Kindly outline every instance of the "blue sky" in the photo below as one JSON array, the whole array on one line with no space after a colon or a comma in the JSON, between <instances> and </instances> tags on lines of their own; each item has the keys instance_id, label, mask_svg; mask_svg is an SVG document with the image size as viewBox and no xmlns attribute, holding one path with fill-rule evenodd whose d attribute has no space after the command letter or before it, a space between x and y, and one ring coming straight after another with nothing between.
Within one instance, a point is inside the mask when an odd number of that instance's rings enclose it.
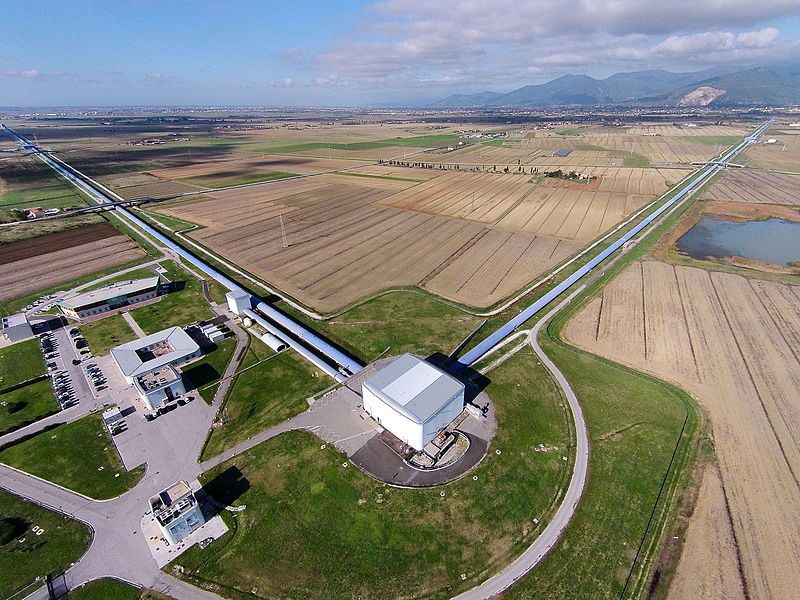
<instances>
[{"instance_id":1,"label":"blue sky","mask_svg":"<svg viewBox=\"0 0 800 600\"><path fill-rule=\"evenodd\" d=\"M146 104L331 105L364 105L380 102L398 103L434 99L453 92L506 91L526 84L543 82L566 73L585 73L596 76L646 68L693 70L720 64L752 65L791 60L800 55L800 0L671 0L529 0L441 0L434 2L383 0L368 2L121 1L25 1L3 3L0 55L0 105L33 106Z\"/></svg>"}]
</instances>

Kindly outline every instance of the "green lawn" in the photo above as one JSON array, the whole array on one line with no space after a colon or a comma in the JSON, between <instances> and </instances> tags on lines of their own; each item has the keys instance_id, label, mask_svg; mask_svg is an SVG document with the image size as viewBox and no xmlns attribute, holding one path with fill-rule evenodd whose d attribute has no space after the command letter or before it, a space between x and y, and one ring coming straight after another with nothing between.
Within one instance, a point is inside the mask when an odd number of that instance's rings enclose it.
<instances>
[{"instance_id":1,"label":"green lawn","mask_svg":"<svg viewBox=\"0 0 800 600\"><path fill-rule=\"evenodd\" d=\"M86 339L94 356L102 356L109 353L112 348L123 343L134 340L137 336L120 313L101 319L80 325L80 331Z\"/></svg>"},{"instance_id":2,"label":"green lawn","mask_svg":"<svg viewBox=\"0 0 800 600\"><path fill-rule=\"evenodd\" d=\"M291 177L297 177L296 173L274 171L260 172L245 171L233 171L216 173L204 176L185 178L177 180L183 182L208 188L217 189L231 186L258 183Z\"/></svg>"},{"instance_id":3,"label":"green lawn","mask_svg":"<svg viewBox=\"0 0 800 600\"><path fill-rule=\"evenodd\" d=\"M131 315L144 331L149 334L174 326L185 326L195 322L215 317L203 295L200 281L196 279L170 261L161 264L166 270L166 278L175 282L182 282L184 286L181 290L171 292L161 297L159 301L130 311Z\"/></svg>"},{"instance_id":4,"label":"green lawn","mask_svg":"<svg viewBox=\"0 0 800 600\"><path fill-rule=\"evenodd\" d=\"M81 293L92 291L105 287L113 283L117 283L123 281L142 279L153 277L157 274L152 267L145 267L138 269L106 279L94 285L91 285L81 290Z\"/></svg>"},{"instance_id":5,"label":"green lawn","mask_svg":"<svg viewBox=\"0 0 800 600\"><path fill-rule=\"evenodd\" d=\"M115 600L139 600L142 595L140 590L117 580L111 579L101 579L92 581L74 590L70 591L67 597L70 600L107 600L111 598Z\"/></svg>"},{"instance_id":6,"label":"green lawn","mask_svg":"<svg viewBox=\"0 0 800 600\"><path fill-rule=\"evenodd\" d=\"M623 166L627 167L640 168L646 168L651 166L649 158L645 156L640 154L628 152L624 154L623 162Z\"/></svg>"},{"instance_id":7,"label":"green lawn","mask_svg":"<svg viewBox=\"0 0 800 600\"><path fill-rule=\"evenodd\" d=\"M43 379L5 393L0 393L0 435L7 433L55 413L60 410L53 393L49 379Z\"/></svg>"},{"instance_id":8,"label":"green lawn","mask_svg":"<svg viewBox=\"0 0 800 600\"><path fill-rule=\"evenodd\" d=\"M6 598L19 591L39 577L53 571L65 569L72 563L78 560L88 548L91 540L90 530L84 525L0 490L0 520L8 524L2 529L14 535L10 540L0 532L0 598ZM37 535L30 530L35 526L45 530L41 535ZM28 594L34 590L35 586L27 590ZM19 597L25 597L27 593L22 593Z\"/></svg>"},{"instance_id":9,"label":"green lawn","mask_svg":"<svg viewBox=\"0 0 800 600\"><path fill-rule=\"evenodd\" d=\"M426 293L401 290L387 293L353 308L327 321L315 322L298 313L291 313L294 317L311 325L314 329L365 361L372 361L390 347L393 355L411 351L426 357L435 352L449 353L473 330L481 323L482 319L465 313Z\"/></svg>"},{"instance_id":10,"label":"green lawn","mask_svg":"<svg viewBox=\"0 0 800 600\"><path fill-rule=\"evenodd\" d=\"M141 479L145 470L143 465L129 472L122 465L113 442L99 415L95 414L41 433L20 443L8 447L0 451L0 461L14 467L95 499L105 499L115 497L127 491Z\"/></svg>"},{"instance_id":11,"label":"green lawn","mask_svg":"<svg viewBox=\"0 0 800 600\"><path fill-rule=\"evenodd\" d=\"M331 385L331 380L314 369L292 350L276 355L260 341L252 341L246 357L224 403L223 412L227 422L222 427L213 429L203 452L203 458L210 458L259 432L300 413L308 408L307 398Z\"/></svg>"},{"instance_id":12,"label":"green lawn","mask_svg":"<svg viewBox=\"0 0 800 600\"><path fill-rule=\"evenodd\" d=\"M0 349L0 391L41 375L45 372L45 365L43 356L37 339L32 339Z\"/></svg>"},{"instance_id":13,"label":"green lawn","mask_svg":"<svg viewBox=\"0 0 800 600\"><path fill-rule=\"evenodd\" d=\"M490 452L471 475L443 488L409 490L392 488L376 482L351 466L344 468L345 457L329 444L323 451L320 439L307 432L293 432L271 439L202 476L209 492L221 501L246 506L244 512L224 513L232 532L203 550L193 548L177 559L194 583L223 586L219 592L228 597L243 598L256 587L258 597L349 599L416 597L448 598L469 587L510 560L541 531L568 476L569 464L560 457L571 454L569 431L559 392L530 350L524 350L493 373L488 391L496 403L500 426ZM554 450L547 452L533 451L541 442ZM237 482L248 489L236 499Z\"/></svg>"},{"instance_id":14,"label":"green lawn","mask_svg":"<svg viewBox=\"0 0 800 600\"><path fill-rule=\"evenodd\" d=\"M191 383L198 388L199 393L206 402L211 404L217 388L215 384L219 380L233 355L236 345L236 338L230 338L222 341L212 349L208 349L207 354L202 358L182 370Z\"/></svg>"},{"instance_id":15,"label":"green lawn","mask_svg":"<svg viewBox=\"0 0 800 600\"><path fill-rule=\"evenodd\" d=\"M331 149L335 150L356 151L365 151L388 147L434 148L456 144L459 140L458 136L450 134L433 134L428 135L405 137L399 137L381 140L360 142L342 143L313 141L296 143L277 146L258 144L254 144L247 148L254 152L263 152L273 154L283 154L299 152Z\"/></svg>"},{"instance_id":16,"label":"green lawn","mask_svg":"<svg viewBox=\"0 0 800 600\"><path fill-rule=\"evenodd\" d=\"M563 127L553 130L557 135L564 136L577 136L581 134L581 127Z\"/></svg>"}]
</instances>

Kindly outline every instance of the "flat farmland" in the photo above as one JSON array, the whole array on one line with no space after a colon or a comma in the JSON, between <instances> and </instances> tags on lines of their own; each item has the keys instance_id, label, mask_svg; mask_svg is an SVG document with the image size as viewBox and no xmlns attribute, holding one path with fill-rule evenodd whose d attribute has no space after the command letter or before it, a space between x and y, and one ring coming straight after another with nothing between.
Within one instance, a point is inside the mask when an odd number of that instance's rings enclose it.
<instances>
[{"instance_id":1,"label":"flat farmland","mask_svg":"<svg viewBox=\"0 0 800 600\"><path fill-rule=\"evenodd\" d=\"M272 155L267 156L216 162L201 163L149 171L152 175L161 179L172 180L180 180L214 176L223 173L234 171L267 172L290 172L298 174L309 174L338 169L347 169L365 165L364 161L337 159L320 159L288 155L282 156Z\"/></svg>"},{"instance_id":2,"label":"flat farmland","mask_svg":"<svg viewBox=\"0 0 800 600\"><path fill-rule=\"evenodd\" d=\"M721 477L722 492L713 490L713 480L689 526L690 535L700 529L715 537L693 545L690 539L675 580L676 589L684 589L688 577L713 587L705 597L725 597L725 592L741 586L749 598L791 598L800 584L800 486L797 481L800 470L800 363L800 289L786 284L747 279L736 275L650 261L634 263L590 301L566 327L566 339L585 349L676 383L694 395L709 414ZM707 520L718 519L721 511L732 524L732 531L716 527ZM741 582L731 582L730 573L742 571ZM739 555L742 566L731 563ZM733 542L736 552L725 550Z\"/></svg>"},{"instance_id":3,"label":"flat farmland","mask_svg":"<svg viewBox=\"0 0 800 600\"><path fill-rule=\"evenodd\" d=\"M579 247L577 243L524 233L495 231L480 223L406 210L384 205L383 201L414 182L326 175L215 194L210 199L158 209L166 214L205 225L190 236L306 304L325 311L335 310L390 287L417 285L457 301L482 306L491 304L514 291ZM283 247L279 215L282 215L289 247Z\"/></svg>"},{"instance_id":4,"label":"flat farmland","mask_svg":"<svg viewBox=\"0 0 800 600\"><path fill-rule=\"evenodd\" d=\"M704 199L721 201L742 202L760 204L800 205L800 175L794 175L745 169L728 171L705 192Z\"/></svg>"},{"instance_id":5,"label":"flat farmland","mask_svg":"<svg viewBox=\"0 0 800 600\"><path fill-rule=\"evenodd\" d=\"M0 301L13 298L94 272L131 261L144 256L143 251L129 238L120 234L108 224L103 224L78 228L25 241L2 245L0 256Z\"/></svg>"},{"instance_id":6,"label":"flat farmland","mask_svg":"<svg viewBox=\"0 0 800 600\"><path fill-rule=\"evenodd\" d=\"M770 129L761 139L776 138L776 144L767 144L761 143L752 145L744 152L744 162L753 167L797 173L800 162L800 133L794 133L788 134L780 130Z\"/></svg>"}]
</instances>

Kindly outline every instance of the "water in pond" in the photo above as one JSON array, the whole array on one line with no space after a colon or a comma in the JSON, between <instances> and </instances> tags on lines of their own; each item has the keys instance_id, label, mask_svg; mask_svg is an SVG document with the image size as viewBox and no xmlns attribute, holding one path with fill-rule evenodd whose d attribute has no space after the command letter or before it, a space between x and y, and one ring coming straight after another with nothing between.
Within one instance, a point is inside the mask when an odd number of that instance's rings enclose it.
<instances>
[{"instance_id":1,"label":"water in pond","mask_svg":"<svg viewBox=\"0 0 800 600\"><path fill-rule=\"evenodd\" d=\"M720 258L736 256L767 263L787 266L800 261L800 223L775 218L761 221L734 222L704 217L677 241L678 251L700 260L707 257Z\"/></svg>"}]
</instances>

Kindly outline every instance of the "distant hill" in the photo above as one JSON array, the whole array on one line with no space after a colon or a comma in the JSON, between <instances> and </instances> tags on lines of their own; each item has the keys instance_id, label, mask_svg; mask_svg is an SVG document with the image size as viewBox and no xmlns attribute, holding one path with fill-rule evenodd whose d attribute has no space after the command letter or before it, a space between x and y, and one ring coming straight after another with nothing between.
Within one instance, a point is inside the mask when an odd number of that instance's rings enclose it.
<instances>
[{"instance_id":1,"label":"distant hill","mask_svg":"<svg viewBox=\"0 0 800 600\"><path fill-rule=\"evenodd\" d=\"M800 65L743 69L735 67L710 69L689 73L675 73L663 70L650 70L615 74L602 80L585 75L565 75L544 84L528 85L504 94L493 92L482 92L478 94L454 94L432 104L434 108L510 107L538 107L562 105L583 106L625 104L668 106L747 105L782 105L800 103Z\"/></svg>"}]
</instances>

